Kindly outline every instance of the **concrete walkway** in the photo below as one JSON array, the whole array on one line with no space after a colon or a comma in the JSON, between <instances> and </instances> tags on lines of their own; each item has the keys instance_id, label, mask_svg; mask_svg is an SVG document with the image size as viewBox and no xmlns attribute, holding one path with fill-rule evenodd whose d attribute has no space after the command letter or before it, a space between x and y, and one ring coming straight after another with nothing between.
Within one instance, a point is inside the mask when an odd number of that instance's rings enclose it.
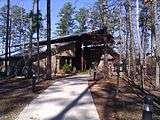
<instances>
[{"instance_id":1,"label":"concrete walkway","mask_svg":"<svg viewBox=\"0 0 160 120\"><path fill-rule=\"evenodd\" d=\"M69 77L62 79L61 79L56 82L41 94L35 99L27 106L24 109L20 114L16 120L99 120L99 117L90 92L88 86L88 82L89 76L87 75L77 75L75 76Z\"/></svg>"}]
</instances>

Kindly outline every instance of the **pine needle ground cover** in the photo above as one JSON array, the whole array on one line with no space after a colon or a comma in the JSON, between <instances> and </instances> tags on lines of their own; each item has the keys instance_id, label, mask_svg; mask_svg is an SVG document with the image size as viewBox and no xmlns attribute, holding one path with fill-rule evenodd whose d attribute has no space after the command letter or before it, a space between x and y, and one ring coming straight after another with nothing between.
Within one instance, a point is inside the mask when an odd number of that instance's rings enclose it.
<instances>
[{"instance_id":1,"label":"pine needle ground cover","mask_svg":"<svg viewBox=\"0 0 160 120\"><path fill-rule=\"evenodd\" d=\"M97 110L99 114L101 120L140 120L142 119L143 105L143 97L139 95L137 91L134 91L130 85L125 81L121 80L120 83L119 92L117 96L116 93L116 84L117 82L116 77L108 80L101 79L90 89L91 90L92 96L96 105ZM154 108L154 112L153 117L154 120L160 120L160 109L158 109ZM91 84L96 81L92 80L88 82ZM160 92L156 94L160 99Z\"/></svg>"},{"instance_id":2,"label":"pine needle ground cover","mask_svg":"<svg viewBox=\"0 0 160 120\"><path fill-rule=\"evenodd\" d=\"M0 115L0 120L14 120L17 116L23 109L27 104L28 104L42 92L47 88L50 86L51 82L50 80L44 80L36 84L36 90L33 94L31 84L31 80L26 79L22 79L10 78L12 79L0 80Z\"/></svg>"}]
</instances>

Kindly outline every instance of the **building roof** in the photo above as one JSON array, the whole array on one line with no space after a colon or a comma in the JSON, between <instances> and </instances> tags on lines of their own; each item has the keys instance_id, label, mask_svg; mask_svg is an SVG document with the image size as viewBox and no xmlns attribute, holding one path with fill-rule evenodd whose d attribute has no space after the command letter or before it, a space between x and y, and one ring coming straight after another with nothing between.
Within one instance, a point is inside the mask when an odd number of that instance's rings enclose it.
<instances>
[{"instance_id":1,"label":"building roof","mask_svg":"<svg viewBox=\"0 0 160 120\"><path fill-rule=\"evenodd\" d=\"M105 42L106 43L112 44L114 43L113 36L107 33L106 30L107 29L96 29L98 30L94 30L89 32L84 32L77 34L62 36L51 39L51 45L52 43L51 47L52 49L56 49L57 46L65 46L79 40L81 41L85 41L87 43L86 41L95 41L95 40L100 44ZM25 52L23 49L19 49L17 50L12 52L11 54L11 58L13 57L15 57L13 58L18 57L16 58L23 57L26 50L26 52L28 51L26 48ZM46 52L47 48L47 40L42 40L39 42L40 48L40 53L42 53ZM33 56L37 54L37 43L33 43L33 49L32 54ZM5 58L5 54L1 55L0 54L0 58L4 59ZM19 47L23 45L20 44L18 45L11 46L14 47ZM30 43L26 43L25 46L28 46L29 44Z\"/></svg>"},{"instance_id":2,"label":"building roof","mask_svg":"<svg viewBox=\"0 0 160 120\"><path fill-rule=\"evenodd\" d=\"M28 54L28 49L19 49L15 50L15 51L11 53L11 59L14 58L21 58ZM53 51L58 49L62 49L62 48L69 45L73 43L74 42L65 42L63 43L56 43L51 45L52 52ZM45 45L41 45L43 46L40 46L39 50L40 54L42 54L46 52L47 48L47 46ZM32 56L38 55L37 54L37 46L32 46ZM3 59L5 58L5 54L1 55L0 54L0 58Z\"/></svg>"},{"instance_id":3,"label":"building roof","mask_svg":"<svg viewBox=\"0 0 160 120\"><path fill-rule=\"evenodd\" d=\"M77 34L68 35L56 37L52 39L51 40L51 44L60 43L75 41L82 40L82 41L86 41L93 40L93 38L99 41L103 41L101 42L106 41L108 43L114 44L112 43L114 43L113 36L108 33L105 33L106 29L96 29L98 30L93 30L89 32L84 32ZM41 40L39 43L39 45L47 45L47 40ZM22 45L18 44L20 45L15 45L11 47L19 47ZM33 43L36 47L37 43L38 42L34 42L36 43ZM24 44L26 45L30 44L28 43Z\"/></svg>"}]
</instances>

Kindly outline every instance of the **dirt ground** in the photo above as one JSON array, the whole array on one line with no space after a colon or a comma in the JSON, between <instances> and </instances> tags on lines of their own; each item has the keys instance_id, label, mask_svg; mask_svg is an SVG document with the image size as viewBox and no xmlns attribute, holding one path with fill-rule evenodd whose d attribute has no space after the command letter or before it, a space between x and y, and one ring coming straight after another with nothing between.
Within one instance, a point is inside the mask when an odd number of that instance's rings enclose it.
<instances>
[{"instance_id":1,"label":"dirt ground","mask_svg":"<svg viewBox=\"0 0 160 120\"><path fill-rule=\"evenodd\" d=\"M137 95L125 81L120 80L120 84L119 91L118 95L116 95L116 78L111 78L113 79L105 80L104 79L98 80L90 80L89 83L91 85L96 82L96 84L90 88L95 103L101 120L141 120L142 118L143 99ZM52 84L54 80L53 81L49 80L44 80L40 82L36 85L36 92L33 93L32 90L31 84L31 80L27 80L22 78L15 79L11 78L13 79L0 80L0 120L14 120L27 104L28 104L36 97ZM160 120L160 109L155 109L154 112L154 119L152 120ZM158 98L160 98L160 94L156 93Z\"/></svg>"},{"instance_id":2,"label":"dirt ground","mask_svg":"<svg viewBox=\"0 0 160 120\"><path fill-rule=\"evenodd\" d=\"M10 78L12 79L0 80L0 115L0 120L14 120L17 116L23 109L27 104L28 104L41 93L53 83L53 81L51 80L42 80L42 81L37 83L35 92L32 92L31 82L32 81L27 79L21 78Z\"/></svg>"},{"instance_id":3,"label":"dirt ground","mask_svg":"<svg viewBox=\"0 0 160 120\"><path fill-rule=\"evenodd\" d=\"M106 80L103 79L99 80L93 80L89 81L89 83L90 85L96 81L98 81L97 84L96 84L90 89L96 105L97 110L99 114L101 120L140 120L142 119L143 105L143 98L139 96L137 96L137 94L125 81L121 80L120 81L119 93L117 94L116 95L116 90L117 86L116 85L117 81L115 77L114 78ZM154 110L154 116L153 120L160 120L160 114L159 110ZM160 93L159 96L160 98Z\"/></svg>"}]
</instances>

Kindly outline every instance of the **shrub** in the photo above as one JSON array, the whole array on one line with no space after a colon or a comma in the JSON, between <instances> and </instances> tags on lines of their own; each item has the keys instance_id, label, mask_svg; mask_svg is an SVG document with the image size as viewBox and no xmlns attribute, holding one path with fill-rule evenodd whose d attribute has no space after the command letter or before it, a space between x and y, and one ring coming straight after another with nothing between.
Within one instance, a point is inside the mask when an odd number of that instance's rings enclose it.
<instances>
[{"instance_id":1,"label":"shrub","mask_svg":"<svg viewBox=\"0 0 160 120\"><path fill-rule=\"evenodd\" d=\"M71 73L72 69L72 66L68 64L64 64L62 69L64 69L62 70L66 73Z\"/></svg>"}]
</instances>

